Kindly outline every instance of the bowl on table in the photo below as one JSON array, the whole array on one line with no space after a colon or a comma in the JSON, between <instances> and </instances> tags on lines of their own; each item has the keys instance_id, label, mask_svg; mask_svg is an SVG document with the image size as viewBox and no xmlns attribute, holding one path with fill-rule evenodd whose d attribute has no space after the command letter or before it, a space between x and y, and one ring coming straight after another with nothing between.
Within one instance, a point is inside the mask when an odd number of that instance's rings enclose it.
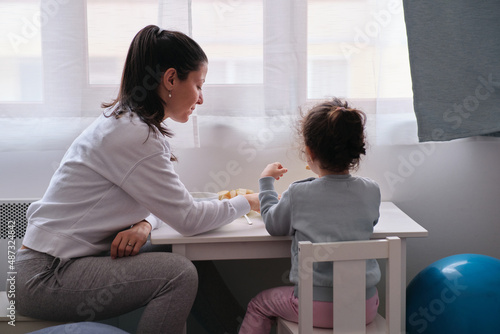
<instances>
[{"instance_id":1,"label":"bowl on table","mask_svg":"<svg viewBox=\"0 0 500 334\"><path fill-rule=\"evenodd\" d=\"M190 193L195 201L203 201L218 200L218 198L219 198L217 193L207 192L190 192Z\"/></svg>"}]
</instances>

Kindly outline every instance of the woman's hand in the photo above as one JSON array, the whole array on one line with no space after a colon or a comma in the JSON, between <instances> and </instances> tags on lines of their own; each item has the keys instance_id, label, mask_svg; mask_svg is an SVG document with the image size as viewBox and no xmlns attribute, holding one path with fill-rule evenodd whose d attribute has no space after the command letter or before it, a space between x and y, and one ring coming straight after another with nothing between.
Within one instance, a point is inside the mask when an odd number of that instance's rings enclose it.
<instances>
[{"instance_id":1,"label":"woman's hand","mask_svg":"<svg viewBox=\"0 0 500 334\"><path fill-rule=\"evenodd\" d=\"M151 224L145 220L143 220L134 225L129 229L119 232L113 241L111 245L110 255L114 259L118 257L131 256L137 255L142 246L146 243L150 232L151 232L152 228Z\"/></svg>"},{"instance_id":2,"label":"woman's hand","mask_svg":"<svg viewBox=\"0 0 500 334\"><path fill-rule=\"evenodd\" d=\"M261 178L270 176L276 178L274 179L279 180L288 170L282 166L280 162L275 162L266 166L262 173L261 174Z\"/></svg>"}]
</instances>

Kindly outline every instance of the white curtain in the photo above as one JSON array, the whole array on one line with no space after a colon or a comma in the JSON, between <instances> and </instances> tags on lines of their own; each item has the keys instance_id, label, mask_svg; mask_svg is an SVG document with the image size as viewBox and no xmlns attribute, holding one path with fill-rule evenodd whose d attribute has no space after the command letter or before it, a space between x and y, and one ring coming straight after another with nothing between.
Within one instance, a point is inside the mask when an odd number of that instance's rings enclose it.
<instances>
[{"instance_id":1,"label":"white curtain","mask_svg":"<svg viewBox=\"0 0 500 334\"><path fill-rule=\"evenodd\" d=\"M299 109L324 98L335 96L346 98L369 115L369 134L372 144L400 144L417 142L402 4L399 0L111 0L0 0L0 27L3 32L0 42L0 151L39 150L65 150L80 132L102 112L100 104L116 97L123 64L130 41L141 28L149 24L182 31L194 38L203 47L209 58L209 71L204 90L205 102L187 124L167 123L176 132L172 143L178 147L202 147L223 126L246 138L266 136L265 146L277 147L288 144L290 126Z\"/></svg>"}]
</instances>

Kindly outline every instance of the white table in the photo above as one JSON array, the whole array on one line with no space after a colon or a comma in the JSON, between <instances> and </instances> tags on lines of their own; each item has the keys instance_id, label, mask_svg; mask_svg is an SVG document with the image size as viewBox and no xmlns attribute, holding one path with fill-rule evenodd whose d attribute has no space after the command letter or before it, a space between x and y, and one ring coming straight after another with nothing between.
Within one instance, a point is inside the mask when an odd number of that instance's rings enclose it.
<instances>
[{"instance_id":1,"label":"white table","mask_svg":"<svg viewBox=\"0 0 500 334\"><path fill-rule=\"evenodd\" d=\"M259 215L249 216L253 224L249 225L244 217L240 218L229 224L214 230L193 237L184 237L169 226L165 224L151 233L151 243L156 244L171 244L173 252L183 255L191 260L214 260L247 259L290 258L291 236L270 236L266 230L262 219ZM403 290L401 295L403 308L405 308L406 302L406 238L424 237L428 236L428 231L417 223L391 202L381 202L379 223L374 227L373 240L390 236L396 236L401 238L402 246L402 274ZM402 309L402 332L405 332L405 310Z\"/></svg>"}]
</instances>

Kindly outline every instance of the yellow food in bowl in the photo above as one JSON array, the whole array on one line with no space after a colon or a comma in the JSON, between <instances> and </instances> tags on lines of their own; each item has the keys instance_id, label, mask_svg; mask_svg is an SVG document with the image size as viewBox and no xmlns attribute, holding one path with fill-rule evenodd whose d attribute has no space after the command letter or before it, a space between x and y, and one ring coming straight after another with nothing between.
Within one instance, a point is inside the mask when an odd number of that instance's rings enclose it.
<instances>
[{"instance_id":1,"label":"yellow food in bowl","mask_svg":"<svg viewBox=\"0 0 500 334\"><path fill-rule=\"evenodd\" d=\"M220 191L217 193L219 200L228 199L230 199L235 197L238 195L243 195L255 193L252 190L243 188L237 188L239 189L231 190L224 190Z\"/></svg>"}]
</instances>

